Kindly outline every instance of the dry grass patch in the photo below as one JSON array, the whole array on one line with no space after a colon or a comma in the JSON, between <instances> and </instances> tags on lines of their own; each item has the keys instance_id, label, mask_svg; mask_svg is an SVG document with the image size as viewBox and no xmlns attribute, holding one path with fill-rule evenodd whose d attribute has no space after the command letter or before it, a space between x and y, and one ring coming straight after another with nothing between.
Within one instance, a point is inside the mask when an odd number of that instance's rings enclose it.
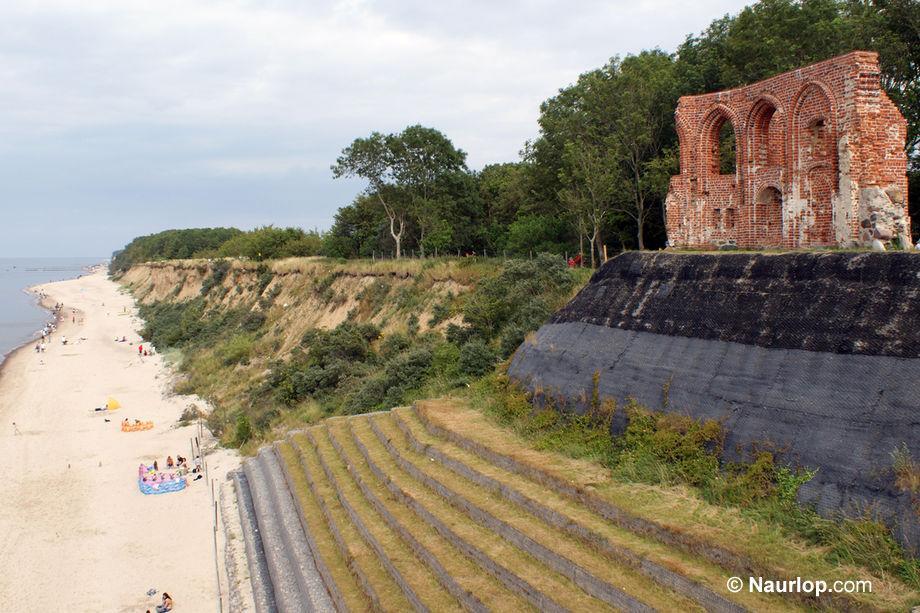
<instances>
[{"instance_id":1,"label":"dry grass patch","mask_svg":"<svg viewBox=\"0 0 920 613\"><path fill-rule=\"evenodd\" d=\"M430 512L444 522L460 537L480 550L503 567L561 605L574 611L611 610L605 604L588 596L570 580L552 571L528 554L507 542L499 536L470 520L467 515L457 510L437 494L408 476L392 459L387 451L373 434L355 424L355 431L367 447L370 456L397 486L410 494ZM368 418L376 420L379 416Z\"/></svg>"},{"instance_id":2,"label":"dry grass patch","mask_svg":"<svg viewBox=\"0 0 920 613\"><path fill-rule=\"evenodd\" d=\"M331 515L338 520L338 526L344 540L348 544L347 556L353 559L367 577L380 601L381 606L386 610L409 610L409 604L402 592L386 571L373 551L365 542L349 519L347 514L337 498L334 489L327 479L320 465L318 456L305 434L295 434L293 439L309 472L317 487L317 491L329 509ZM313 432L320 432L314 428Z\"/></svg>"},{"instance_id":3,"label":"dry grass patch","mask_svg":"<svg viewBox=\"0 0 920 613\"><path fill-rule=\"evenodd\" d=\"M367 501L343 465L347 458L341 458L333 447L326 428L314 431L314 437L317 442L319 451L336 478L339 494L343 496L358 515L372 536L380 543L389 559L402 577L421 601L434 611L461 611L459 603L441 585L427 567L420 562L397 534L387 526L385 521ZM335 427L344 425L341 419L327 421L327 427Z\"/></svg>"},{"instance_id":4,"label":"dry grass patch","mask_svg":"<svg viewBox=\"0 0 920 613\"><path fill-rule=\"evenodd\" d=\"M344 459L356 470L363 482L377 497L383 505L401 526L405 529L435 557L457 584L478 598L486 607L495 610L514 604L517 598L505 589L494 579L460 553L452 544L437 533L432 527L421 521L409 507L396 501L390 492L377 479L364 460L352 437L352 428L359 422L364 422L366 417L349 419L347 424L340 421L330 423L330 429L335 435L346 454Z\"/></svg>"},{"instance_id":5,"label":"dry grass patch","mask_svg":"<svg viewBox=\"0 0 920 613\"><path fill-rule=\"evenodd\" d=\"M473 483L435 462L415 452L407 443L402 432L396 427L391 414L377 418L378 427L397 445L403 456L419 470L450 488L453 492L557 554L633 597L659 610L701 610L698 604L681 595L666 589L632 568L613 561L580 541L562 531L551 526L512 503Z\"/></svg>"},{"instance_id":6,"label":"dry grass patch","mask_svg":"<svg viewBox=\"0 0 920 613\"><path fill-rule=\"evenodd\" d=\"M895 577L874 573L863 567L828 562L825 549L784 534L779 526L747 516L739 509L708 504L686 486L659 486L614 481L607 470L596 464L552 452L535 450L519 435L493 422L488 416L465 405L462 400L454 398L419 402L417 406L420 413L444 429L451 430L530 467L577 485L637 517L653 522L676 534L686 535L696 542L711 544L750 560L759 568L778 578L790 576L813 577L831 581L857 578L872 580L872 594L850 594L853 602L886 610L905 610L920 602L920 594Z\"/></svg>"},{"instance_id":7,"label":"dry grass patch","mask_svg":"<svg viewBox=\"0 0 920 613\"><path fill-rule=\"evenodd\" d=\"M317 553L326 565L340 594L350 610L363 610L369 606L369 602L352 575L343 556L323 519L322 511L314 498L304 475L299 456L289 443L283 442L278 444L277 448L282 460L285 464L292 483L292 490L303 511L303 518L318 549Z\"/></svg>"},{"instance_id":8,"label":"dry grass patch","mask_svg":"<svg viewBox=\"0 0 920 613\"><path fill-rule=\"evenodd\" d=\"M607 539L612 543L697 582L722 595L752 610L795 610L796 606L778 597L744 592L734 595L729 594L725 588L726 570L703 559L694 557L684 551L671 548L655 540L640 536L616 525L583 506L525 477L498 467L479 457L449 442L430 435L411 409L401 408L393 410L421 443L431 446L453 459L459 461L483 474L515 489L526 496L565 516L575 524L582 526Z\"/></svg>"}]
</instances>

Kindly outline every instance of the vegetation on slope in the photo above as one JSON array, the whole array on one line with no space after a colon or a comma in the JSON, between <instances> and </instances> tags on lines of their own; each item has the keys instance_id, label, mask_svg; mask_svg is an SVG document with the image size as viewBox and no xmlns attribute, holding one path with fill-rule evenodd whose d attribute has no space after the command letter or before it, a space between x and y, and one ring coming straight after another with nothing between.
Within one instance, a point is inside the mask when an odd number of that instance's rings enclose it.
<instances>
[{"instance_id":1,"label":"vegetation on slope","mask_svg":"<svg viewBox=\"0 0 920 613\"><path fill-rule=\"evenodd\" d=\"M295 288L281 279L276 267L262 266L251 270L242 285L229 261L211 262L197 296L178 301L169 298L142 304L140 312L146 323L142 335L163 351L179 350L182 358L178 368L186 376L178 389L207 397L216 407L209 424L225 443L238 446L270 436L273 427L313 421L322 416L370 412L460 387L492 370L497 362L509 356L529 331L536 329L586 281L587 270L567 268L561 258L545 255L527 261L474 258L405 262L406 277L385 272L394 268L394 262L340 264L330 261L313 262L311 279ZM457 292L433 292L434 281L450 266L466 275ZM300 308L344 315L323 321L290 316Z\"/></svg>"},{"instance_id":2,"label":"vegetation on slope","mask_svg":"<svg viewBox=\"0 0 920 613\"><path fill-rule=\"evenodd\" d=\"M699 421L683 415L651 412L632 402L622 407L594 398L587 413L577 414L554 407L550 398L540 409L535 409L529 397L503 375L496 373L480 380L462 396L501 426L509 427L534 447L600 463L608 470L613 482L686 488L706 504L739 509L746 520L761 527L770 527L780 538L791 537L818 548L826 564L861 566L881 575L896 577L915 590L920 590L920 561L907 555L892 537L888 529L869 515L862 519L832 519L821 517L811 508L797 504L796 497L799 488L815 474L806 469L779 464L769 450L752 449L747 462L725 462L722 455L723 425L715 421ZM625 431L616 436L612 435L611 422L616 411L623 411L627 418ZM897 469L912 462L909 457L893 458Z\"/></svg>"}]
</instances>

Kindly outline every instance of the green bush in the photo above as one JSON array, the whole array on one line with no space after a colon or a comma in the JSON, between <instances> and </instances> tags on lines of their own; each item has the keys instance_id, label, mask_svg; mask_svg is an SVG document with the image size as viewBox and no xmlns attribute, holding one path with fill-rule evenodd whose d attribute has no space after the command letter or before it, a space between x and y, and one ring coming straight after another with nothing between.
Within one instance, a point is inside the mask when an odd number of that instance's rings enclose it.
<instances>
[{"instance_id":1,"label":"green bush","mask_svg":"<svg viewBox=\"0 0 920 613\"><path fill-rule=\"evenodd\" d=\"M244 413L240 413L237 417L234 438L236 446L241 446L247 442L252 438L252 427L247 416Z\"/></svg>"},{"instance_id":2,"label":"green bush","mask_svg":"<svg viewBox=\"0 0 920 613\"><path fill-rule=\"evenodd\" d=\"M456 342L461 340L463 334L487 341L498 338L500 357L506 357L511 354L529 332L535 330L546 321L556 307L570 295L575 283L575 277L561 258L547 254L542 254L532 260L508 260L498 275L481 281L467 298L462 311L465 331L448 330L449 340Z\"/></svg>"},{"instance_id":3,"label":"green bush","mask_svg":"<svg viewBox=\"0 0 920 613\"><path fill-rule=\"evenodd\" d=\"M267 319L267 317L265 313L261 311L250 311L244 317L240 325L242 329L248 332L256 332L263 326Z\"/></svg>"},{"instance_id":4,"label":"green bush","mask_svg":"<svg viewBox=\"0 0 920 613\"><path fill-rule=\"evenodd\" d=\"M431 315L428 321L428 326L432 327L436 326L450 317L452 312L450 301L454 297L450 296L442 302L435 303L432 307L431 311Z\"/></svg>"},{"instance_id":5,"label":"green bush","mask_svg":"<svg viewBox=\"0 0 920 613\"><path fill-rule=\"evenodd\" d=\"M446 342L437 344L432 353L432 369L435 374L451 379L457 377L460 373L460 350L458 346L449 342Z\"/></svg>"},{"instance_id":6,"label":"green bush","mask_svg":"<svg viewBox=\"0 0 920 613\"><path fill-rule=\"evenodd\" d=\"M213 288L221 286L230 268L231 264L229 260L218 260L211 265L211 273L204 281L200 290L201 296L206 296Z\"/></svg>"},{"instance_id":7,"label":"green bush","mask_svg":"<svg viewBox=\"0 0 920 613\"><path fill-rule=\"evenodd\" d=\"M290 257L314 256L319 254L322 244L322 235L315 231L306 232L298 228L279 228L269 225L252 230L235 236L221 245L218 254L223 257L246 257L256 261Z\"/></svg>"},{"instance_id":8,"label":"green bush","mask_svg":"<svg viewBox=\"0 0 920 613\"><path fill-rule=\"evenodd\" d=\"M475 377L483 375L492 370L496 361L496 357L495 353L485 342L480 339L473 339L462 346L459 351L459 360L458 365L460 373L466 375Z\"/></svg>"},{"instance_id":9,"label":"green bush","mask_svg":"<svg viewBox=\"0 0 920 613\"><path fill-rule=\"evenodd\" d=\"M238 335L231 338L218 349L217 354L223 365L230 366L242 363L247 363L252 352L252 339L247 335Z\"/></svg>"},{"instance_id":10,"label":"green bush","mask_svg":"<svg viewBox=\"0 0 920 613\"><path fill-rule=\"evenodd\" d=\"M199 229L169 230L133 239L125 248L115 254L110 265L110 273L114 274L127 271L132 265L150 261L207 257L215 252L224 243L243 232L235 228L203 228Z\"/></svg>"},{"instance_id":11,"label":"green bush","mask_svg":"<svg viewBox=\"0 0 920 613\"><path fill-rule=\"evenodd\" d=\"M258 277L258 293L261 295L274 279L275 273L264 264L260 264L257 269Z\"/></svg>"}]
</instances>

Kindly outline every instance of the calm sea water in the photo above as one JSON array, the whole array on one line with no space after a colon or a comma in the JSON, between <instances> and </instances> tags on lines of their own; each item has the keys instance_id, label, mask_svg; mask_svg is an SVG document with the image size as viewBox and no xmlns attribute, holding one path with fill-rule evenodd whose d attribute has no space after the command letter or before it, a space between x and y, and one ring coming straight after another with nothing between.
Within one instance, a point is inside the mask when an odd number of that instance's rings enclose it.
<instances>
[{"instance_id":1,"label":"calm sea water","mask_svg":"<svg viewBox=\"0 0 920 613\"><path fill-rule=\"evenodd\" d=\"M0 363L8 352L32 339L45 323L51 319L50 314L38 306L34 296L25 292L25 288L41 283L63 280L77 277L85 271L86 267L103 262L105 258L0 258Z\"/></svg>"}]
</instances>

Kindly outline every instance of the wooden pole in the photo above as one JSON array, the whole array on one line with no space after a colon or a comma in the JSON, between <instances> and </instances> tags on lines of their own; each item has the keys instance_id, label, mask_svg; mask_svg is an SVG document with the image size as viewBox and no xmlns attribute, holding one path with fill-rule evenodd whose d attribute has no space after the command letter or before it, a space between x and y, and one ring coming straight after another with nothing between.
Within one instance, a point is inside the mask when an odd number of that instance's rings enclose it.
<instances>
[{"instance_id":1,"label":"wooden pole","mask_svg":"<svg viewBox=\"0 0 920 613\"><path fill-rule=\"evenodd\" d=\"M218 596L218 613L222 613L222 600L220 574L219 568L217 540L218 520L218 505L216 499L213 503L214 515L213 532L212 530L215 568ZM212 483L212 492L213 490L213 481Z\"/></svg>"},{"instance_id":2,"label":"wooden pole","mask_svg":"<svg viewBox=\"0 0 920 613\"><path fill-rule=\"evenodd\" d=\"M607 252L607 247L605 243L603 246L603 249L604 261L605 263L608 259Z\"/></svg>"}]
</instances>

